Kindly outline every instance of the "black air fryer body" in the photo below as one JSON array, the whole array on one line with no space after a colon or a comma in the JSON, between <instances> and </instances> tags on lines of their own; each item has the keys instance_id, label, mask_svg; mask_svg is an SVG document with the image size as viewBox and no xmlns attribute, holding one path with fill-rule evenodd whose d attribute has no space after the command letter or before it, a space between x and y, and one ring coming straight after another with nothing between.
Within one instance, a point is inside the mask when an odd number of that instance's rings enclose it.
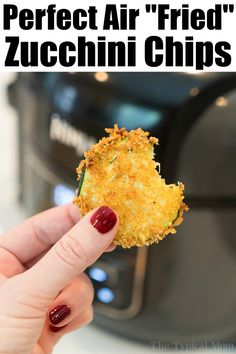
<instances>
[{"instance_id":1,"label":"black air fryer body","mask_svg":"<svg viewBox=\"0 0 236 354\"><path fill-rule=\"evenodd\" d=\"M76 185L75 169L85 150L104 134L104 128L117 123L130 129L140 126L159 138L160 144L156 151L157 160L161 162L162 174L168 182L182 181L186 186L186 200L191 208L176 236L169 236L158 245L145 248L126 250L119 248L111 254L106 254L94 265L87 270L95 286L96 323L109 330L127 337L148 342L166 342L170 344L184 342L207 342L212 345L216 342L236 342L236 122L236 74L213 74L117 73L107 75L58 73L19 74L17 80L9 89L10 99L19 111L19 140L21 199L30 214L71 199Z\"/></svg>"}]
</instances>

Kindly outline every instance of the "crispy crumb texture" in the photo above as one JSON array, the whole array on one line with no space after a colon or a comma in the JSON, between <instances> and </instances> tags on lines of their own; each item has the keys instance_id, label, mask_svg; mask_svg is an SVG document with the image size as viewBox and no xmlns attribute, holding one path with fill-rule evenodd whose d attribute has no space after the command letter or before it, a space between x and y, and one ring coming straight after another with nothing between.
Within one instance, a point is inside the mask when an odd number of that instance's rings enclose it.
<instances>
[{"instance_id":1,"label":"crispy crumb texture","mask_svg":"<svg viewBox=\"0 0 236 354\"><path fill-rule=\"evenodd\" d=\"M124 248L147 246L160 241L169 233L173 234L176 232L175 227L183 221L183 211L188 209L183 201L184 197L183 195L184 187L182 183L166 185L165 181L157 171L158 163L154 161L154 145L158 143L158 139L153 137L149 137L149 133L144 131L140 128L129 132L124 128L120 128L116 125L111 129L105 129L109 136L103 138L88 151L85 154L85 159L81 161L79 167L77 168L78 180L82 179L79 195L74 198L74 202L80 209L82 215L84 215L94 208L104 205L112 207L118 214L120 222L120 226L114 241L115 245L120 245Z\"/></svg>"}]
</instances>

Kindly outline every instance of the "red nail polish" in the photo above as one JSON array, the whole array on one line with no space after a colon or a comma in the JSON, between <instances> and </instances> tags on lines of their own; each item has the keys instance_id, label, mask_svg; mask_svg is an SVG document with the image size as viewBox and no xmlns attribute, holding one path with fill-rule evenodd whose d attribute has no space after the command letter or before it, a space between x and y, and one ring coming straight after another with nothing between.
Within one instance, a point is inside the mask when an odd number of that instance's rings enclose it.
<instances>
[{"instance_id":1,"label":"red nail polish","mask_svg":"<svg viewBox=\"0 0 236 354\"><path fill-rule=\"evenodd\" d=\"M106 206L102 206L97 210L91 218L90 221L93 226L101 233L104 234L110 231L115 225L117 221L117 219L116 215L113 211L113 210Z\"/></svg>"},{"instance_id":2,"label":"red nail polish","mask_svg":"<svg viewBox=\"0 0 236 354\"><path fill-rule=\"evenodd\" d=\"M58 305L57 307L52 310L49 314L49 318L51 323L55 325L59 324L62 321L69 315L70 315L71 311L69 306L65 305Z\"/></svg>"},{"instance_id":3,"label":"red nail polish","mask_svg":"<svg viewBox=\"0 0 236 354\"><path fill-rule=\"evenodd\" d=\"M66 325L61 327L58 327L51 325L49 326L51 331L54 332L58 332L62 329L66 327Z\"/></svg>"}]
</instances>

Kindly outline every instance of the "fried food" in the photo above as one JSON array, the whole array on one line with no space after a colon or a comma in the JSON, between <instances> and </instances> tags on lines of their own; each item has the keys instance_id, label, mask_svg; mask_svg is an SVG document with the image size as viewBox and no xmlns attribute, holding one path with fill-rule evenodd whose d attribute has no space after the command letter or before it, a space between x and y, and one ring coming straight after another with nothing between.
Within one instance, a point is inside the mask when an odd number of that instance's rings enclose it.
<instances>
[{"instance_id":1,"label":"fried food","mask_svg":"<svg viewBox=\"0 0 236 354\"><path fill-rule=\"evenodd\" d=\"M154 145L158 143L158 139L153 137L149 137L149 133L144 131L140 128L129 132L124 128L119 128L116 124L113 129L105 129L109 136L103 138L88 151L85 154L85 159L81 161L77 170L79 185L74 202L80 209L82 215L84 215L94 208L104 205L111 206L119 216L120 226L113 243L127 249L134 246L142 247L157 243L170 233L173 234L176 232L175 227L181 223L183 219L183 211L188 209L183 201L184 197L183 195L184 187L182 183L166 185L165 181L160 175L157 170L159 164L154 161Z\"/></svg>"}]
</instances>

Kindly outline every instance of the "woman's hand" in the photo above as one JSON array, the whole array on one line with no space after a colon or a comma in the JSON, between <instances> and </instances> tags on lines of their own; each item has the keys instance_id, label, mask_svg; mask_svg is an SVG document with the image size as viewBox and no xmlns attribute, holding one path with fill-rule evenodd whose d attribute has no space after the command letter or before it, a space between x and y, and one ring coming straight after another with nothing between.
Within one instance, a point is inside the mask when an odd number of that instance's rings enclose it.
<instances>
[{"instance_id":1,"label":"woman's hand","mask_svg":"<svg viewBox=\"0 0 236 354\"><path fill-rule=\"evenodd\" d=\"M118 227L116 214L109 207L102 207L91 212L79 221L79 215L78 208L72 205L67 205L46 211L29 219L16 228L0 237L0 354L51 354L54 345L62 335L91 322L93 315L92 305L93 295L93 289L91 283L83 271L91 264L105 251L111 251L115 247L111 244Z\"/></svg>"}]
</instances>

